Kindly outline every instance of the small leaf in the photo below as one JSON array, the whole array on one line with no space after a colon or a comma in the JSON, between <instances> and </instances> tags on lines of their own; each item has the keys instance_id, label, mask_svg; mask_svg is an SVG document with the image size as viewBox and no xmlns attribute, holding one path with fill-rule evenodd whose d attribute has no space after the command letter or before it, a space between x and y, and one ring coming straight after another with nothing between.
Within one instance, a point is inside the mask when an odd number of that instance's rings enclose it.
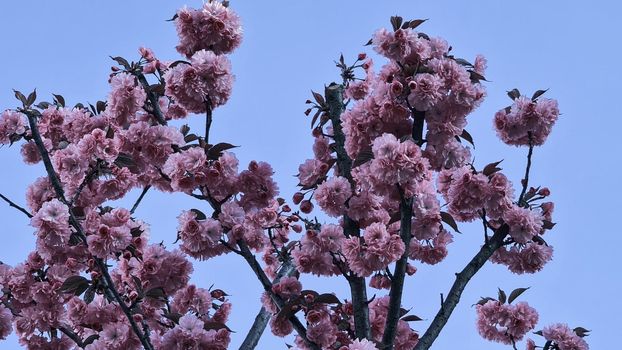
<instances>
[{"instance_id":1,"label":"small leaf","mask_svg":"<svg viewBox=\"0 0 622 350\"><path fill-rule=\"evenodd\" d=\"M83 299L86 304L90 304L94 299L95 295L95 289L93 285L90 285L86 290L84 294Z\"/></svg>"},{"instance_id":2,"label":"small leaf","mask_svg":"<svg viewBox=\"0 0 622 350\"><path fill-rule=\"evenodd\" d=\"M81 295L89 286L90 282L87 278L77 275L73 276L67 278L60 287L59 292L66 293L72 293L77 296Z\"/></svg>"},{"instance_id":3,"label":"small leaf","mask_svg":"<svg viewBox=\"0 0 622 350\"><path fill-rule=\"evenodd\" d=\"M331 293L326 293L318 295L315 299L316 304L317 303L334 304L342 304L338 297Z\"/></svg>"},{"instance_id":4,"label":"small leaf","mask_svg":"<svg viewBox=\"0 0 622 350\"><path fill-rule=\"evenodd\" d=\"M403 18L399 16L391 16L390 21L390 22L392 25L394 31L397 31L401 27L403 20Z\"/></svg>"},{"instance_id":5,"label":"small leaf","mask_svg":"<svg viewBox=\"0 0 622 350\"><path fill-rule=\"evenodd\" d=\"M479 81L487 81L485 77L482 75L472 70L467 71L470 73L470 80L475 83L479 83Z\"/></svg>"},{"instance_id":6,"label":"small leaf","mask_svg":"<svg viewBox=\"0 0 622 350\"><path fill-rule=\"evenodd\" d=\"M117 158L113 163L119 167L132 167L136 165L136 164L131 156L127 154L123 153L119 153L118 157Z\"/></svg>"},{"instance_id":7,"label":"small leaf","mask_svg":"<svg viewBox=\"0 0 622 350\"><path fill-rule=\"evenodd\" d=\"M495 301L495 299L490 297L483 297L475 304L478 305L483 305L490 301Z\"/></svg>"},{"instance_id":8,"label":"small leaf","mask_svg":"<svg viewBox=\"0 0 622 350\"><path fill-rule=\"evenodd\" d=\"M224 143L219 143L212 146L207 152L207 156L211 159L216 160L222 156L222 153L227 150L238 147L238 146L222 142Z\"/></svg>"},{"instance_id":9,"label":"small leaf","mask_svg":"<svg viewBox=\"0 0 622 350\"><path fill-rule=\"evenodd\" d=\"M422 321L423 319L415 315L409 315L404 317L400 320L408 322L413 321Z\"/></svg>"},{"instance_id":10,"label":"small leaf","mask_svg":"<svg viewBox=\"0 0 622 350\"><path fill-rule=\"evenodd\" d=\"M577 327L573 329L573 331L576 335L580 337L584 337L589 335L588 333L592 331L586 329L582 327Z\"/></svg>"},{"instance_id":11,"label":"small leaf","mask_svg":"<svg viewBox=\"0 0 622 350\"><path fill-rule=\"evenodd\" d=\"M26 105L26 102L27 100L23 93L19 92L21 91L13 90L14 92L15 97L20 101L21 101L23 105Z\"/></svg>"},{"instance_id":12,"label":"small leaf","mask_svg":"<svg viewBox=\"0 0 622 350\"><path fill-rule=\"evenodd\" d=\"M542 330L540 330L538 331L532 333L540 336L543 336L543 334Z\"/></svg>"},{"instance_id":13,"label":"small leaf","mask_svg":"<svg viewBox=\"0 0 622 350\"><path fill-rule=\"evenodd\" d=\"M196 220L206 220L207 218L205 214L201 211L197 209L191 209L191 212L195 213L196 217Z\"/></svg>"},{"instance_id":14,"label":"small leaf","mask_svg":"<svg viewBox=\"0 0 622 350\"><path fill-rule=\"evenodd\" d=\"M543 228L549 230L553 228L556 224L548 220L543 220Z\"/></svg>"},{"instance_id":15,"label":"small leaf","mask_svg":"<svg viewBox=\"0 0 622 350\"><path fill-rule=\"evenodd\" d=\"M180 16L176 13L173 17L165 21L174 21Z\"/></svg>"},{"instance_id":16,"label":"small leaf","mask_svg":"<svg viewBox=\"0 0 622 350\"><path fill-rule=\"evenodd\" d=\"M88 345L92 343L96 340L99 339L99 335L97 334L92 334L83 341L83 346L84 346Z\"/></svg>"},{"instance_id":17,"label":"small leaf","mask_svg":"<svg viewBox=\"0 0 622 350\"><path fill-rule=\"evenodd\" d=\"M169 65L169 68L173 68L178 65L180 64L184 64L191 65L191 63L187 61L183 60L177 60L173 62Z\"/></svg>"},{"instance_id":18,"label":"small leaf","mask_svg":"<svg viewBox=\"0 0 622 350\"><path fill-rule=\"evenodd\" d=\"M27 107L28 106L32 105L36 100L37 95L36 92L36 88L32 93L31 92L27 98L26 103Z\"/></svg>"},{"instance_id":19,"label":"small leaf","mask_svg":"<svg viewBox=\"0 0 622 350\"><path fill-rule=\"evenodd\" d=\"M103 112L106 108L106 102L104 101L97 101L96 104L96 110L98 114Z\"/></svg>"},{"instance_id":20,"label":"small leaf","mask_svg":"<svg viewBox=\"0 0 622 350\"><path fill-rule=\"evenodd\" d=\"M364 164L373 159L374 159L374 156L372 151L371 148L367 148L360 151L355 159L352 164L352 168L354 168Z\"/></svg>"},{"instance_id":21,"label":"small leaf","mask_svg":"<svg viewBox=\"0 0 622 350\"><path fill-rule=\"evenodd\" d=\"M409 21L409 26L411 29L415 29L416 28L429 19L415 19L417 20L413 20Z\"/></svg>"},{"instance_id":22,"label":"small leaf","mask_svg":"<svg viewBox=\"0 0 622 350\"><path fill-rule=\"evenodd\" d=\"M122 57L120 56L112 57L111 55L111 58L119 64L123 66L124 68L129 69L130 69L130 66L128 61Z\"/></svg>"},{"instance_id":23,"label":"small leaf","mask_svg":"<svg viewBox=\"0 0 622 350\"><path fill-rule=\"evenodd\" d=\"M520 93L518 89L515 88L510 91L507 92L508 96L513 100L514 100L520 97Z\"/></svg>"},{"instance_id":24,"label":"small leaf","mask_svg":"<svg viewBox=\"0 0 622 350\"><path fill-rule=\"evenodd\" d=\"M475 147L473 139L470 133L465 129L463 129L462 134L459 136L470 143Z\"/></svg>"},{"instance_id":25,"label":"small leaf","mask_svg":"<svg viewBox=\"0 0 622 350\"><path fill-rule=\"evenodd\" d=\"M47 109L51 104L48 102L43 101L34 106L40 109Z\"/></svg>"},{"instance_id":26,"label":"small leaf","mask_svg":"<svg viewBox=\"0 0 622 350\"><path fill-rule=\"evenodd\" d=\"M145 298L146 297L157 299L166 299L166 294L163 288L161 287L150 288L145 294Z\"/></svg>"},{"instance_id":27,"label":"small leaf","mask_svg":"<svg viewBox=\"0 0 622 350\"><path fill-rule=\"evenodd\" d=\"M442 211L440 212L442 221L448 225L457 232L460 233L461 233L459 230L456 222L452 215L446 212Z\"/></svg>"},{"instance_id":28,"label":"small leaf","mask_svg":"<svg viewBox=\"0 0 622 350\"><path fill-rule=\"evenodd\" d=\"M216 330L225 329L230 332L232 332L232 330L223 323L207 320L205 321L204 322L204 330L208 331L211 330Z\"/></svg>"},{"instance_id":29,"label":"small leaf","mask_svg":"<svg viewBox=\"0 0 622 350\"><path fill-rule=\"evenodd\" d=\"M499 287L498 292L498 301L502 304L504 304L506 302L507 298L506 293L502 290Z\"/></svg>"},{"instance_id":30,"label":"small leaf","mask_svg":"<svg viewBox=\"0 0 622 350\"><path fill-rule=\"evenodd\" d=\"M497 167L503 160L500 161L496 162L486 165L482 171L482 174L486 176L489 176L503 169Z\"/></svg>"},{"instance_id":31,"label":"small leaf","mask_svg":"<svg viewBox=\"0 0 622 350\"><path fill-rule=\"evenodd\" d=\"M184 136L187 135L190 130L190 127L186 124L185 124L180 127L180 131Z\"/></svg>"},{"instance_id":32,"label":"small leaf","mask_svg":"<svg viewBox=\"0 0 622 350\"><path fill-rule=\"evenodd\" d=\"M319 93L312 91L311 91L314 98L317 102L319 105L324 106L325 104L325 100L323 96Z\"/></svg>"},{"instance_id":33,"label":"small leaf","mask_svg":"<svg viewBox=\"0 0 622 350\"><path fill-rule=\"evenodd\" d=\"M373 39L369 39L369 41L365 44L362 46L368 46L373 44Z\"/></svg>"},{"instance_id":34,"label":"small leaf","mask_svg":"<svg viewBox=\"0 0 622 350\"><path fill-rule=\"evenodd\" d=\"M189 134L184 137L184 141L187 143L189 143L198 139L199 139L198 135L194 134Z\"/></svg>"},{"instance_id":35,"label":"small leaf","mask_svg":"<svg viewBox=\"0 0 622 350\"><path fill-rule=\"evenodd\" d=\"M393 223L397 222L401 220L401 213L398 211L390 215L390 220L387 225L391 225Z\"/></svg>"},{"instance_id":36,"label":"small leaf","mask_svg":"<svg viewBox=\"0 0 622 350\"><path fill-rule=\"evenodd\" d=\"M166 312L162 315L166 318L171 320L172 321L177 324L179 323L179 319L184 315L179 314L181 313L172 312L170 313Z\"/></svg>"},{"instance_id":37,"label":"small leaf","mask_svg":"<svg viewBox=\"0 0 622 350\"><path fill-rule=\"evenodd\" d=\"M548 91L548 89L544 89L546 90L537 90L533 95L531 99L534 101L539 97Z\"/></svg>"},{"instance_id":38,"label":"small leaf","mask_svg":"<svg viewBox=\"0 0 622 350\"><path fill-rule=\"evenodd\" d=\"M528 287L526 288L518 288L512 291L509 296L508 299L508 303L510 304L519 296L527 290L530 288Z\"/></svg>"},{"instance_id":39,"label":"small leaf","mask_svg":"<svg viewBox=\"0 0 622 350\"><path fill-rule=\"evenodd\" d=\"M470 62L462 58L458 58L454 59L456 63L457 63L464 66L471 67L475 67Z\"/></svg>"},{"instance_id":40,"label":"small leaf","mask_svg":"<svg viewBox=\"0 0 622 350\"><path fill-rule=\"evenodd\" d=\"M63 96L62 95L52 94L54 98L54 103L60 106L61 107L65 107L65 100Z\"/></svg>"}]
</instances>

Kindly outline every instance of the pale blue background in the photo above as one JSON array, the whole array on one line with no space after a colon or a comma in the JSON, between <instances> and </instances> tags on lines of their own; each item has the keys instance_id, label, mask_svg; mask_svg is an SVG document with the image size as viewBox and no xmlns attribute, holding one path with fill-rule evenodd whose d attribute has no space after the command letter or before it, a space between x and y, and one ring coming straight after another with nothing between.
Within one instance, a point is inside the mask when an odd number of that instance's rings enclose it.
<instances>
[{"instance_id":1,"label":"pale blue background","mask_svg":"<svg viewBox=\"0 0 622 350\"><path fill-rule=\"evenodd\" d=\"M551 88L547 96L558 98L563 113L546 146L535 151L532 183L550 186L555 202L557 227L545 237L555 248L554 261L535 276L514 276L501 266L486 266L467 288L460 306L433 349L503 349L508 347L484 341L475 331L475 312L471 305L481 296L494 295L496 288L532 287L523 297L541 312L540 326L559 320L594 330L588 339L593 349L617 347L622 308L619 252L622 241L620 234L620 118L620 8L615 1L384 1L232 1L232 6L244 19L245 41L232 58L237 81L229 104L216 110L212 138L243 146L235 151L244 166L251 158L272 162L282 194L289 199L295 189L297 165L311 156L309 121L302 113L311 89L321 90L323 85L339 77L333 63L341 51L351 60L377 27L388 26L389 15L399 14L407 18L431 18L420 29L447 38L456 54L470 60L480 52L489 59L487 100L470 118L469 130L477 142L476 163L480 166L503 158L505 171L518 183L524 167L524 151L506 146L496 140L491 123L494 112L510 103L504 92L515 87L529 93L541 88ZM1 1L0 107L16 106L11 88L26 92L36 87L41 97L61 92L70 104L101 99L108 93L107 77L111 63L108 54L136 58L138 46L151 46L161 59L177 59L175 28L166 21L184 1L80 1ZM413 325L422 332L439 307L439 293L448 291L454 274L469 260L482 241L481 227L462 225L463 235L457 237L448 259L435 268L421 267L416 277L407 281L404 306L428 321ZM234 330L232 348L239 344L258 309L260 286L238 256L233 255L195 264L194 282L206 287L214 283L230 293L234 306L230 327ZM175 239L176 215L197 204L180 195L171 196L153 192L136 213L152 225L153 240L170 243ZM25 216L0 203L1 233L0 259L12 265L22 261L35 243ZM21 165L17 146L0 151L0 192L24 204L24 188L43 172L41 167ZM345 283L341 279L308 280L307 286L323 291L344 291ZM284 341L267 332L260 345L260 349L285 349ZM0 349L17 349L15 337L0 343ZM203 118L193 117L189 123L200 130ZM190 6L199 7L200 1L188 0ZM139 194L132 193L127 204Z\"/></svg>"}]
</instances>

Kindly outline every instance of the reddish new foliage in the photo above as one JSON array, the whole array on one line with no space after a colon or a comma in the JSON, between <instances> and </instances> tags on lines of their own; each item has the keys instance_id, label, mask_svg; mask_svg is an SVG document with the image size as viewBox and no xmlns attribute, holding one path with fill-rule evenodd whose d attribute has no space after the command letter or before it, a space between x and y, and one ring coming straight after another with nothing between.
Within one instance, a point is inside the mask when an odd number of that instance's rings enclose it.
<instances>
[{"instance_id":1,"label":"reddish new foliage","mask_svg":"<svg viewBox=\"0 0 622 350\"><path fill-rule=\"evenodd\" d=\"M533 148L544 143L559 114L556 100L541 98L542 90L529 99L512 89L513 104L494 115L494 125L503 143L528 147L528 168L517 189L495 162L481 168L473 164L466 119L485 99L485 59L479 55L472 63L455 57L447 41L415 30L424 21L391 17L392 29L378 29L371 42L384 63L375 72L373 60L363 53L350 66L342 56L338 64L343 82L327 86L325 94L315 93L306 114L313 114L314 157L299 165L299 191L293 197L297 212L280 197L270 164L256 160L242 168L228 143L209 144L213 110L227 102L233 87L232 67L226 55L239 46L243 35L239 18L226 2L210 0L200 9L182 8L174 18L179 38L178 51L190 61L159 60L149 48L140 48L138 62L115 56L108 99L88 108L81 104L70 107L56 94L52 103L16 92L22 106L0 114L0 144L20 143L24 163L45 165L47 175L36 180L26 191L28 209L13 205L30 217L37 245L24 262L14 266L0 265L0 340L15 331L21 344L28 349L227 349L232 333L226 324L233 307L225 291L188 284L194 263L230 253L241 255L266 291L258 298L264 307L242 345L253 349L267 322L279 338L294 333L297 349L375 350L380 349L427 349L443 327L470 278L487 260L507 266L513 273L535 273L551 260L553 248L541 237L554 226L548 188L528 187ZM486 231L482 248L473 260L482 262L471 275L460 273L447 299L425 333L414 332L408 322L422 320L401 308L403 279L415 275L419 263L435 265L448 255L459 222L481 221ZM134 214L135 208L112 207L110 201L124 197L134 188L158 190L196 198L199 209L189 208L178 215L178 249L149 241L149 226ZM521 293L485 299L477 305L477 329L485 339L514 345L536 326L539 314L525 302L509 304ZM544 328L545 349L587 349L584 329L557 324ZM305 290L299 278L304 274L345 277L353 295L337 296L327 291ZM170 122L196 113L206 114L205 135L193 134L187 126L177 127ZM324 224L307 216L317 207L336 221ZM371 288L391 291L368 299L366 281ZM527 349L534 349L535 341L528 340Z\"/></svg>"}]
</instances>

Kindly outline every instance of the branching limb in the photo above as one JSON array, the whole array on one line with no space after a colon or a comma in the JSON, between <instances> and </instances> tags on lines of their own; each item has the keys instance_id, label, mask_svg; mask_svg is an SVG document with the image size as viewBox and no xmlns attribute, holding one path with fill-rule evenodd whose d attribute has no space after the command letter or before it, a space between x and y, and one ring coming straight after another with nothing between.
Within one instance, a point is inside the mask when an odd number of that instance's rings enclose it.
<instances>
[{"instance_id":1,"label":"branching limb","mask_svg":"<svg viewBox=\"0 0 622 350\"><path fill-rule=\"evenodd\" d=\"M527 158L527 163L525 173L525 175L522 181L522 185L523 185L518 201L518 206L523 205L524 196L525 196L528 186L530 170L532 162L532 158L533 150L534 147L531 141L531 135L530 133L529 138L530 140L528 153Z\"/></svg>"},{"instance_id":2,"label":"branching limb","mask_svg":"<svg viewBox=\"0 0 622 350\"><path fill-rule=\"evenodd\" d=\"M482 246L479 251L460 273L456 274L456 278L446 298L437 314L428 328L417 344L415 350L428 350L442 330L460 300L462 293L470 280L482 267L496 250L503 245L503 241L509 231L509 227L505 224L496 230L494 234L487 243Z\"/></svg>"},{"instance_id":3,"label":"branching limb","mask_svg":"<svg viewBox=\"0 0 622 350\"><path fill-rule=\"evenodd\" d=\"M151 187L151 185L148 185L144 187L141 193L132 207L130 211L131 214L133 214L136 210L146 194L149 190Z\"/></svg>"},{"instance_id":4,"label":"branching limb","mask_svg":"<svg viewBox=\"0 0 622 350\"><path fill-rule=\"evenodd\" d=\"M269 313L263 306L258 313L253 324L249 330L244 340L239 349L242 350L250 350L255 349L271 317L270 311ZM273 285L279 282L284 277L293 275L296 270L291 260L287 260L283 264L276 277L272 283Z\"/></svg>"},{"instance_id":5,"label":"branching limb","mask_svg":"<svg viewBox=\"0 0 622 350\"><path fill-rule=\"evenodd\" d=\"M409 247L412 235L411 230L413 210L412 209L412 198L404 198L402 192L402 199L400 205L401 222L400 223L400 236L405 245L405 250L401 257L396 263L392 279L389 304L384 333L382 339L383 349L392 350L397 331L397 326L400 316L400 311L406 272L408 263Z\"/></svg>"},{"instance_id":6,"label":"branching limb","mask_svg":"<svg viewBox=\"0 0 622 350\"><path fill-rule=\"evenodd\" d=\"M167 123L163 113L162 112L159 105L158 97L152 90L151 92L150 86L145 76L140 72L133 72L142 86L147 96L152 108L152 111L159 124L163 125L167 125Z\"/></svg>"},{"instance_id":7,"label":"branching limb","mask_svg":"<svg viewBox=\"0 0 622 350\"><path fill-rule=\"evenodd\" d=\"M351 174L352 166L352 160L348 155L345 149L345 135L342 128L341 121L341 115L344 111L343 96L343 86L333 83L325 89L326 100L329 108L329 114L333 128L333 136L337 157L337 164L340 174L349 180L351 186L354 186L354 181ZM369 318L369 313L367 293L367 287L364 278L353 275L351 277L346 276L350 286L354 316L355 333L357 338L371 339L371 328ZM360 230L356 221L352 220L348 215L344 215L343 220L344 232L346 236L360 236Z\"/></svg>"},{"instance_id":8,"label":"branching limb","mask_svg":"<svg viewBox=\"0 0 622 350\"><path fill-rule=\"evenodd\" d=\"M262 285L265 291L269 293L270 297L280 310L285 305L284 301L272 291L272 284L249 248L246 243L240 240L238 243L242 255L257 277ZM294 314L289 319L298 334L307 344L312 350L320 350L319 346L308 339L306 333L306 328Z\"/></svg>"}]
</instances>

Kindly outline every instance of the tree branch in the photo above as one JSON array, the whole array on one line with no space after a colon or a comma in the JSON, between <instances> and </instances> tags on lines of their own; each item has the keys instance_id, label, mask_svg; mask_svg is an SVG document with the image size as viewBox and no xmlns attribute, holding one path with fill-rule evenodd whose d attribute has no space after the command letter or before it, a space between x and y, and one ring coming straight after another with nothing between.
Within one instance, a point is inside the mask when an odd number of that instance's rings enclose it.
<instances>
[{"instance_id":1,"label":"tree branch","mask_svg":"<svg viewBox=\"0 0 622 350\"><path fill-rule=\"evenodd\" d=\"M138 80L141 84L145 92L152 107L154 116L161 125L167 125L166 120L160 108L158 98L156 94L152 90L151 92L150 86L145 76L140 72L131 72L136 76Z\"/></svg>"},{"instance_id":2,"label":"tree branch","mask_svg":"<svg viewBox=\"0 0 622 350\"><path fill-rule=\"evenodd\" d=\"M391 284L389 306L382 341L385 350L389 350L393 349L394 342L397 331L397 326L400 316L401 303L409 254L409 247L412 235L411 230L413 210L412 209L412 198L404 198L401 192L402 199L400 205L401 222L400 223L400 236L405 245L405 250L401 257L396 263Z\"/></svg>"},{"instance_id":3,"label":"tree branch","mask_svg":"<svg viewBox=\"0 0 622 350\"><path fill-rule=\"evenodd\" d=\"M0 198L9 204L9 206L14 208L25 214L28 218L32 218L34 216L33 215L29 213L26 209L18 205L2 194L0 192Z\"/></svg>"},{"instance_id":4,"label":"tree branch","mask_svg":"<svg viewBox=\"0 0 622 350\"><path fill-rule=\"evenodd\" d=\"M211 103L211 99L208 94L205 99L206 114L205 133L204 140L206 144L209 144L209 137L213 116Z\"/></svg>"},{"instance_id":5,"label":"tree branch","mask_svg":"<svg viewBox=\"0 0 622 350\"><path fill-rule=\"evenodd\" d=\"M329 108L329 115L333 128L333 138L335 142L335 148L337 156L337 164L340 174L349 180L351 187L356 186L351 174L352 166L352 160L348 155L345 149L345 135L342 128L341 121L341 115L345 109L343 102L343 85L332 83L325 89L326 100ZM355 334L358 339L371 339L371 328L369 318L369 313L367 291L367 286L363 277L353 275L351 276L345 276L350 286L354 316ZM344 232L346 236L360 236L360 230L357 222L353 220L345 213L343 219Z\"/></svg>"},{"instance_id":6,"label":"tree branch","mask_svg":"<svg viewBox=\"0 0 622 350\"><path fill-rule=\"evenodd\" d=\"M253 324L249 330L244 340L239 349L242 350L250 350L255 349L272 315L263 306L258 313ZM292 275L296 272L295 267L291 260L286 260L283 264L277 275L272 283L273 285L279 282L283 277Z\"/></svg>"},{"instance_id":7,"label":"tree branch","mask_svg":"<svg viewBox=\"0 0 622 350\"><path fill-rule=\"evenodd\" d=\"M446 298L437 314L423 336L419 340L414 350L428 350L442 330L460 300L462 293L470 280L481 268L495 251L503 245L503 241L508 234L509 228L506 223L497 230L488 242L481 247L479 251L460 273L456 274L456 278Z\"/></svg>"},{"instance_id":8,"label":"tree branch","mask_svg":"<svg viewBox=\"0 0 622 350\"><path fill-rule=\"evenodd\" d=\"M75 217L65 196L63 188L57 174L54 169L48 152L45 147L37 126L36 115L27 110L22 111L27 115L33 138L43 161L48 175L56 194L60 201L69 207L69 215L70 223L75 229L77 234L86 246L87 242L86 235L81 225ZM103 282L106 289L110 291L126 316L134 333L136 334L144 348L148 350L152 350L153 348L140 329L134 320L131 312L119 294L115 287L105 262L101 258L94 257L96 264L101 271L104 278Z\"/></svg>"},{"instance_id":9,"label":"tree branch","mask_svg":"<svg viewBox=\"0 0 622 350\"><path fill-rule=\"evenodd\" d=\"M82 348L86 347L84 343L77 334L64 326L60 325L62 326L57 327L57 329L74 341L77 346L81 348Z\"/></svg>"},{"instance_id":10,"label":"tree branch","mask_svg":"<svg viewBox=\"0 0 622 350\"><path fill-rule=\"evenodd\" d=\"M265 290L280 310L285 304L281 298L272 291L272 284L249 248L244 241L241 240L237 242L242 255L257 277ZM312 350L321 350L319 346L308 339L306 333L306 328L294 314L289 319L298 334L307 344Z\"/></svg>"},{"instance_id":11,"label":"tree branch","mask_svg":"<svg viewBox=\"0 0 622 350\"><path fill-rule=\"evenodd\" d=\"M144 197L151 187L151 185L148 185L144 187L141 193L132 207L130 211L131 214L133 214L138 207Z\"/></svg>"},{"instance_id":12,"label":"tree branch","mask_svg":"<svg viewBox=\"0 0 622 350\"><path fill-rule=\"evenodd\" d=\"M523 200L528 187L530 168L531 168L532 160L533 149L534 147L531 141L531 133L529 136L530 141L529 142L529 148L527 158L527 165L526 167L524 179L522 181L522 189L518 200L518 204L520 207L523 203Z\"/></svg>"}]
</instances>

